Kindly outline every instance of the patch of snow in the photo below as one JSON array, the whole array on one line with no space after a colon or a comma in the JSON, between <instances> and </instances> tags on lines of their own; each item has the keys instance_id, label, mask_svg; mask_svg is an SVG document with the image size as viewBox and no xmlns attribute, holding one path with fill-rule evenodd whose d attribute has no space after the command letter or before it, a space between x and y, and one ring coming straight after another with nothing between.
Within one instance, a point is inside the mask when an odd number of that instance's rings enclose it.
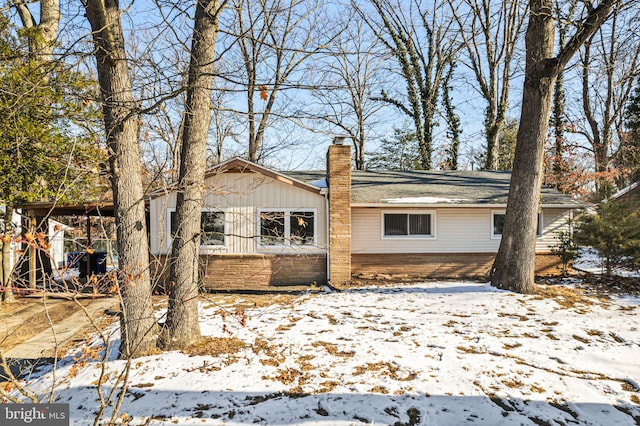
<instances>
[{"instance_id":1,"label":"patch of snow","mask_svg":"<svg viewBox=\"0 0 640 426\"><path fill-rule=\"evenodd\" d=\"M247 309L240 321L226 304L201 303L200 325L203 336L234 339L248 345L237 353L217 356L189 356L177 351L135 359L131 367L130 387L119 412L128 414L130 425L302 425L343 426L364 424L481 425L560 424L596 425L600 424L635 425L640 412L640 333L640 306L637 298L608 300L588 298L572 307L562 306L554 299L501 291L486 284L460 281L362 288L347 291L300 295L290 303ZM100 374L100 365L93 360L72 371L74 352L58 365L55 387L56 402L70 403L71 425L91 424L97 404L96 382ZM103 388L110 390L126 363L111 356L107 365L108 378ZM55 379L50 371L29 379L27 385L46 394ZM114 349L118 347L117 323L111 328Z\"/></svg>"},{"instance_id":2,"label":"patch of snow","mask_svg":"<svg viewBox=\"0 0 640 426\"><path fill-rule=\"evenodd\" d=\"M381 200L390 204L428 204L451 203L459 203L464 202L470 200L464 199L441 198L435 197L407 197L405 198L397 198L385 199Z\"/></svg>"}]
</instances>

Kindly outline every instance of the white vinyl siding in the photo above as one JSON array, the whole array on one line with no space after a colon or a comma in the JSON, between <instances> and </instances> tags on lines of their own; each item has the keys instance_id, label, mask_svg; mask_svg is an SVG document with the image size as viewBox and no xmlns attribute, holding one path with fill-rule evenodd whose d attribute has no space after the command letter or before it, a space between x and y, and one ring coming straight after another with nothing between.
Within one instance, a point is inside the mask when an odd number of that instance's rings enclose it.
<instances>
[{"instance_id":1,"label":"white vinyl siding","mask_svg":"<svg viewBox=\"0 0 640 426\"><path fill-rule=\"evenodd\" d=\"M479 208L475 207L463 208L450 207L433 209L437 218L434 222L435 227L433 231L437 238L433 239L395 239L383 238L381 234L382 220L381 208L363 208L352 208L352 252L365 254L396 253L496 253L499 247L500 240L491 238L492 208ZM542 236L536 239L536 252L541 253L548 252L555 243L557 231L568 230L571 211L564 209L544 209L543 220L543 231ZM407 212L413 210L404 208L400 211ZM421 212L420 208L414 211ZM392 209L384 209L385 212Z\"/></svg>"},{"instance_id":2,"label":"white vinyl siding","mask_svg":"<svg viewBox=\"0 0 640 426\"><path fill-rule=\"evenodd\" d=\"M227 172L207 179L205 189L204 209L224 210L226 226L226 254L248 254L265 252L258 247L259 233L259 210L285 208L289 210L307 210L315 212L315 245L304 248L304 253L324 253L326 245L326 215L324 195L302 189L257 173L241 173ZM166 254L168 245L167 209L175 209L176 201L175 191L150 200L150 233L151 253L156 254ZM280 246L278 253L296 253L300 251L299 247L290 246L286 247ZM219 248L210 250L200 250L203 254L220 252Z\"/></svg>"}]
</instances>

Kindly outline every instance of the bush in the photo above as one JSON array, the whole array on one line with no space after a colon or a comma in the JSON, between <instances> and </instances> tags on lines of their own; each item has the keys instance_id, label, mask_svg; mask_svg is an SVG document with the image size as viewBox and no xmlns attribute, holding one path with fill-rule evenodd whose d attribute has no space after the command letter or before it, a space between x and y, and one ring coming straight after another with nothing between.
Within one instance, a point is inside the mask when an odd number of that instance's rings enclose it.
<instances>
[{"instance_id":1,"label":"bush","mask_svg":"<svg viewBox=\"0 0 640 426\"><path fill-rule=\"evenodd\" d=\"M578 256L579 247L576 243L572 233L567 231L559 231L557 234L558 244L551 247L551 252L560 258L562 265L562 274L566 275L570 267L572 267L574 261Z\"/></svg>"},{"instance_id":2,"label":"bush","mask_svg":"<svg viewBox=\"0 0 640 426\"><path fill-rule=\"evenodd\" d=\"M589 246L596 250L604 262L606 273L610 277L614 268L619 267L637 270L640 265L640 216L637 209L614 200L615 201L603 201L598 205L596 214L584 216L579 222L576 228L575 237L577 243L583 246Z\"/></svg>"}]
</instances>

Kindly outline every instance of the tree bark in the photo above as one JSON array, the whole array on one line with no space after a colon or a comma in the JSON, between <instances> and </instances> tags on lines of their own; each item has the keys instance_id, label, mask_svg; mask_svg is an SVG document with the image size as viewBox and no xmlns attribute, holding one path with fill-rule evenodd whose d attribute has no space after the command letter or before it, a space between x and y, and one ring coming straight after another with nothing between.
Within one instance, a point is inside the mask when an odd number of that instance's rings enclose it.
<instances>
[{"instance_id":1,"label":"tree bark","mask_svg":"<svg viewBox=\"0 0 640 426\"><path fill-rule=\"evenodd\" d=\"M149 252L141 169L139 139L139 123L132 94L118 5L117 0L87 0L85 7L87 17L92 28L99 83L101 89L103 114L108 148L115 211L121 279L120 283L121 297L121 334L120 357L125 358L141 356L155 349L157 325L151 305L152 293L149 270Z\"/></svg>"},{"instance_id":2,"label":"tree bark","mask_svg":"<svg viewBox=\"0 0 640 426\"><path fill-rule=\"evenodd\" d=\"M2 244L2 271L1 271L3 291L3 298L4 302L11 303L15 301L12 286L11 269L10 265L11 247L11 241L4 241ZM13 237L13 225L12 221L13 215L13 207L9 205L5 205L4 224L4 235L7 236Z\"/></svg>"},{"instance_id":3,"label":"tree bark","mask_svg":"<svg viewBox=\"0 0 640 426\"><path fill-rule=\"evenodd\" d=\"M22 25L25 29L38 30L29 36L29 43L30 57L40 63L45 63L52 60L54 46L58 33L58 29L61 16L59 4L59 0L41 0L39 14L40 22L38 23L24 0L16 0L13 4L20 18Z\"/></svg>"},{"instance_id":4,"label":"tree bark","mask_svg":"<svg viewBox=\"0 0 640 426\"><path fill-rule=\"evenodd\" d=\"M215 43L218 31L218 15L220 11L220 0L197 0L190 63L184 121L184 125L176 210L177 231L173 239L170 275L171 284L167 317L159 341L161 347L172 350L181 349L198 340L201 336L198 319L199 257L201 226L201 217L206 165L206 152L209 126L211 122L211 93L213 81L212 75L215 52Z\"/></svg>"},{"instance_id":5,"label":"tree bark","mask_svg":"<svg viewBox=\"0 0 640 426\"><path fill-rule=\"evenodd\" d=\"M598 29L606 19L617 0L604 0L595 8L590 8L584 21L578 23L576 33L560 51L557 56L553 58L554 37L553 4L551 0L530 0L530 13L526 37L526 62L520 125L518 133L504 227L500 246L491 273L492 286L521 293L535 293L534 279L536 231L542 179L543 151L548 129L553 89L557 77L582 44Z\"/></svg>"}]
</instances>

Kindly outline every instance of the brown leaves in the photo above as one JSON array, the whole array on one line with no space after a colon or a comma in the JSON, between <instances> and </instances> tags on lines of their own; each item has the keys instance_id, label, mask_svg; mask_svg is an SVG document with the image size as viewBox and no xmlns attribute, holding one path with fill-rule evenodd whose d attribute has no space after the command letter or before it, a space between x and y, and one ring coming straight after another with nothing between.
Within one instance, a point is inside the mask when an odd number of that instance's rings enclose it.
<instances>
[{"instance_id":1,"label":"brown leaves","mask_svg":"<svg viewBox=\"0 0 640 426\"><path fill-rule=\"evenodd\" d=\"M266 101L268 98L269 97L266 86L262 85L260 87L259 85L260 98L261 100Z\"/></svg>"}]
</instances>

